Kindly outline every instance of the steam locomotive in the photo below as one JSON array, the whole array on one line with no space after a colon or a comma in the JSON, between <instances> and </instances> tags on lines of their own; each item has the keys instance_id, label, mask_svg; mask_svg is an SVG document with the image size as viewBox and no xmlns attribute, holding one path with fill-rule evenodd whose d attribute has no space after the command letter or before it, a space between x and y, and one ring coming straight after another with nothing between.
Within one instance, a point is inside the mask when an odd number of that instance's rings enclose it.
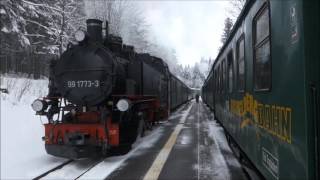
<instances>
[{"instance_id":1,"label":"steam locomotive","mask_svg":"<svg viewBox=\"0 0 320 180\"><path fill-rule=\"evenodd\" d=\"M143 53L136 53L133 46L123 44L121 38L108 33L108 22L106 22L105 33L103 38L102 21L95 19L87 19L87 32L79 30L75 32L75 40L79 43L75 45L70 45L57 61L52 61L50 66L49 91L47 96L32 103L32 107L38 115L47 117L48 121L45 125L45 133L44 139L47 153L56 156L74 159L90 157L97 155L106 155L110 152L121 151L127 152L138 136L142 136L145 130L151 129L154 124L168 116L169 112L192 98L191 90L181 81L170 73L168 66L162 59Z\"/></svg>"}]
</instances>

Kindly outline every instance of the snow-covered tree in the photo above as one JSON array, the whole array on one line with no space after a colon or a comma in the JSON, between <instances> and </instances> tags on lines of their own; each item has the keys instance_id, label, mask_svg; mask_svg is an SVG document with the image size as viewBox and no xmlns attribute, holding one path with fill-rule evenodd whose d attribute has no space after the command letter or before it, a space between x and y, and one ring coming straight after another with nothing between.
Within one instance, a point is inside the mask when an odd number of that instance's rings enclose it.
<instances>
[{"instance_id":1,"label":"snow-covered tree","mask_svg":"<svg viewBox=\"0 0 320 180\"><path fill-rule=\"evenodd\" d=\"M26 20L39 15L35 11L34 6L30 6L22 1L4 0L0 2L0 14L1 12L0 21L0 42L1 40L0 47L0 59L1 73L8 73L20 71L23 64L27 63L26 56L29 52L27 48L31 46L30 38L30 34L27 28L28 22ZM27 71L31 70L29 68Z\"/></svg>"},{"instance_id":2,"label":"snow-covered tree","mask_svg":"<svg viewBox=\"0 0 320 180\"><path fill-rule=\"evenodd\" d=\"M4 15L1 18L1 33L13 34L17 33L17 41L21 42L21 46L27 46L31 45L36 52L37 53L46 53L57 54L57 50L62 51L70 40L70 38L73 33L85 20L80 18L84 16L83 8L81 9L82 0L25 0L19 1L9 0L1 1L1 11Z\"/></svg>"},{"instance_id":3,"label":"snow-covered tree","mask_svg":"<svg viewBox=\"0 0 320 180\"><path fill-rule=\"evenodd\" d=\"M87 18L91 18L98 19L104 21L108 21L109 25L109 32L115 35L121 36L121 29L123 25L123 21L124 13L126 10L128 1L112 0L85 0L85 6Z\"/></svg>"},{"instance_id":4,"label":"snow-covered tree","mask_svg":"<svg viewBox=\"0 0 320 180\"><path fill-rule=\"evenodd\" d=\"M225 43L231 32L233 26L233 22L231 18L227 17L225 20L224 25L223 33L221 37L221 42L224 43Z\"/></svg>"},{"instance_id":5,"label":"snow-covered tree","mask_svg":"<svg viewBox=\"0 0 320 180\"><path fill-rule=\"evenodd\" d=\"M103 21L108 21L109 25L109 33L123 37L123 42L135 46L136 51L141 52L148 52L151 45L148 39L149 34L149 29L141 9L133 2L129 1L115 0L87 0L85 1L87 17L90 18L97 18Z\"/></svg>"},{"instance_id":6,"label":"snow-covered tree","mask_svg":"<svg viewBox=\"0 0 320 180\"><path fill-rule=\"evenodd\" d=\"M4 47L9 46L10 42L14 41L21 46L25 46L30 45L30 43L27 37L25 36L26 32L26 21L25 17L31 15L30 11L33 7L26 6L22 1L8 0L2 0L4 1L0 1L0 11L1 17L0 15L1 20L0 23L1 29L0 33L1 37L1 51L6 50L10 50Z\"/></svg>"},{"instance_id":7,"label":"snow-covered tree","mask_svg":"<svg viewBox=\"0 0 320 180\"><path fill-rule=\"evenodd\" d=\"M49 29L50 27L53 42L52 46L58 48L60 55L64 51L68 44L73 41L73 35L76 30L84 26L85 18L84 9L83 11L84 6L84 2L77 0L57 0L53 1L49 1L50 5L49 11L51 16L50 20Z\"/></svg>"},{"instance_id":8,"label":"snow-covered tree","mask_svg":"<svg viewBox=\"0 0 320 180\"><path fill-rule=\"evenodd\" d=\"M196 88L200 88L202 85L205 79L205 77L203 73L201 71L199 65L199 63L195 63L194 68L193 66L192 76L193 84L192 82L192 87Z\"/></svg>"},{"instance_id":9,"label":"snow-covered tree","mask_svg":"<svg viewBox=\"0 0 320 180\"><path fill-rule=\"evenodd\" d=\"M132 6L132 7L127 9L129 10L124 13L124 25L121 29L121 33L123 38L124 38L124 42L135 46L135 49L139 52L146 52L150 51L151 44L149 41L149 26L146 22L146 21L142 12L138 7Z\"/></svg>"},{"instance_id":10,"label":"snow-covered tree","mask_svg":"<svg viewBox=\"0 0 320 180\"><path fill-rule=\"evenodd\" d=\"M236 21L246 2L246 0L233 0L229 1L230 3L230 9L228 10L229 14L229 16L233 19L231 20Z\"/></svg>"},{"instance_id":11,"label":"snow-covered tree","mask_svg":"<svg viewBox=\"0 0 320 180\"><path fill-rule=\"evenodd\" d=\"M195 88L200 88L203 84L204 81L208 74L209 70L210 69L211 69L212 64L212 60L211 58L207 58L207 59L202 57L200 61L201 62L196 62L193 66L187 65L183 67L182 65L177 65L176 68L175 75L179 78L190 87Z\"/></svg>"},{"instance_id":12,"label":"snow-covered tree","mask_svg":"<svg viewBox=\"0 0 320 180\"><path fill-rule=\"evenodd\" d=\"M43 68L36 64L43 64L40 61L51 58L54 54L56 55L60 53L65 49L67 44L72 40L72 33L85 21L79 18L84 17L84 14L82 0L23 0L19 1L11 0L2 0L0 4L1 21L0 25L1 45L0 44L1 52L0 63L2 67L5 66L4 71L1 67L2 72L7 72L11 70L17 72L24 70L23 72L27 73L34 72L37 68L40 73Z\"/></svg>"},{"instance_id":13,"label":"snow-covered tree","mask_svg":"<svg viewBox=\"0 0 320 180\"><path fill-rule=\"evenodd\" d=\"M178 61L177 59L175 50L169 47L164 46L159 44L153 43L149 45L148 52L154 56L156 56L162 58L168 65L171 72L176 75L180 75L181 70L182 66L180 68L178 65Z\"/></svg>"}]
</instances>

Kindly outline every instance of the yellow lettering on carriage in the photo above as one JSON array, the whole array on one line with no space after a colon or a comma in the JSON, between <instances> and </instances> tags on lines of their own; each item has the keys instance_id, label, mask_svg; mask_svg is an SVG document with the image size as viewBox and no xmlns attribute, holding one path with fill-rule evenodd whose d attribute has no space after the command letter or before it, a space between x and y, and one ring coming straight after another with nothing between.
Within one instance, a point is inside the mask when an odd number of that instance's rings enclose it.
<instances>
[{"instance_id":1,"label":"yellow lettering on carriage","mask_svg":"<svg viewBox=\"0 0 320 180\"><path fill-rule=\"evenodd\" d=\"M240 127L243 128L250 124L252 124L262 129L284 141L290 144L292 139L291 131L292 113L292 109L288 107L279 106L277 105L263 104L254 99L252 95L246 93L242 100L230 100L230 111L237 116L241 117L242 121L240 123Z\"/></svg>"},{"instance_id":2,"label":"yellow lettering on carriage","mask_svg":"<svg viewBox=\"0 0 320 180\"><path fill-rule=\"evenodd\" d=\"M283 135L285 139L288 143L291 143L291 112L292 112L291 108L285 108L284 115L283 130Z\"/></svg>"}]
</instances>

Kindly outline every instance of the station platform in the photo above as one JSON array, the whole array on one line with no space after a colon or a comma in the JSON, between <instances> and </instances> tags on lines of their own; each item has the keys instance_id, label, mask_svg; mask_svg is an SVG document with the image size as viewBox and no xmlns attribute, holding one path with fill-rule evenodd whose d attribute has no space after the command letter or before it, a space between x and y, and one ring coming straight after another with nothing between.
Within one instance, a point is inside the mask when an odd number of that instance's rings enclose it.
<instances>
[{"instance_id":1,"label":"station platform","mask_svg":"<svg viewBox=\"0 0 320 180\"><path fill-rule=\"evenodd\" d=\"M193 100L178 109L169 117L168 121L159 126L161 134L158 139L153 145L134 156L129 158L118 168L109 175L106 179L141 179L145 180L168 179L178 179L185 180L190 179L201 180L206 179L210 180L214 179L218 180L222 179L239 180L247 178L240 164L230 149L224 134L223 128L214 119L214 115L201 101L197 103Z\"/></svg>"}]
</instances>

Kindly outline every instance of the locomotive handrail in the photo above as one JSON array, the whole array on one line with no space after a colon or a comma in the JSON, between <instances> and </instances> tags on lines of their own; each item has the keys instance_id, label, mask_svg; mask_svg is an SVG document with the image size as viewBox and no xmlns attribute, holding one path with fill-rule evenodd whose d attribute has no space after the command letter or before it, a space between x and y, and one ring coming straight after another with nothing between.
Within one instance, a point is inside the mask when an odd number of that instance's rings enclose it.
<instances>
[{"instance_id":1,"label":"locomotive handrail","mask_svg":"<svg viewBox=\"0 0 320 180\"><path fill-rule=\"evenodd\" d=\"M146 100L140 100L133 102L135 104L147 102L151 102L157 100L155 99L150 99Z\"/></svg>"},{"instance_id":2,"label":"locomotive handrail","mask_svg":"<svg viewBox=\"0 0 320 180\"><path fill-rule=\"evenodd\" d=\"M57 73L58 75L66 72L76 72L91 71L107 71L104 69L108 66L104 66L104 68L92 68L88 69L90 68L82 69L67 69L64 71L59 72L61 73ZM108 72L108 74L113 74L109 72Z\"/></svg>"}]
</instances>

